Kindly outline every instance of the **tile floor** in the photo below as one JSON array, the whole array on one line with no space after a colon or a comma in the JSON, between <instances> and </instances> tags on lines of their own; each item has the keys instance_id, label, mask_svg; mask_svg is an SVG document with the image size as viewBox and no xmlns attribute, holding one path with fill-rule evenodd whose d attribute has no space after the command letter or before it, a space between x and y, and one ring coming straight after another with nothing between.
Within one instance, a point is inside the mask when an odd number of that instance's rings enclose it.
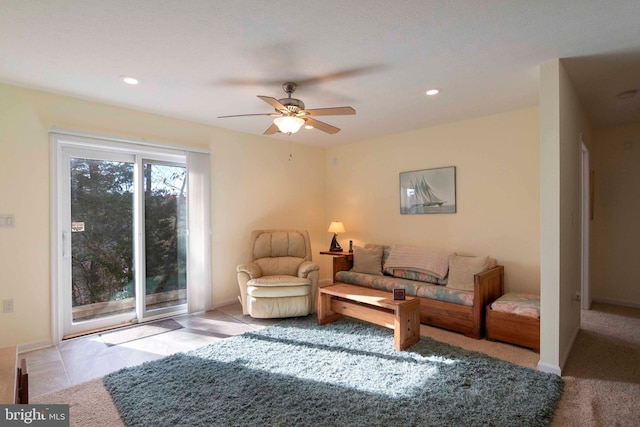
<instances>
[{"instance_id":1,"label":"tile floor","mask_svg":"<svg viewBox=\"0 0 640 427\"><path fill-rule=\"evenodd\" d=\"M242 315L241 304L233 304L199 315L184 315L173 318L184 327L176 330L114 346L108 346L99 335L95 334L64 341L58 346L21 354L27 360L29 373L29 393L32 398L96 378L125 367L133 366L148 361L155 360L180 351L187 351L232 336L274 324L278 319L256 319Z\"/></svg>"}]
</instances>

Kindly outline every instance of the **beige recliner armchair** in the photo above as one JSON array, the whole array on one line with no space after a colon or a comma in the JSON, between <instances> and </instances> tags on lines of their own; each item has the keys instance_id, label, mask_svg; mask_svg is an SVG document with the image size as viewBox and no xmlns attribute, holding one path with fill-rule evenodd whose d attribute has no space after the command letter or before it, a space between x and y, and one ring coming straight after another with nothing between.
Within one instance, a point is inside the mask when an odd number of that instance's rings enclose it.
<instances>
[{"instance_id":1,"label":"beige recliner armchair","mask_svg":"<svg viewBox=\"0 0 640 427\"><path fill-rule=\"evenodd\" d=\"M315 303L319 273L319 265L313 264L309 236L307 230L256 230L251 233L248 262L237 266L237 278L240 290L240 300L244 313L256 318L279 318L305 316L315 312Z\"/></svg>"}]
</instances>

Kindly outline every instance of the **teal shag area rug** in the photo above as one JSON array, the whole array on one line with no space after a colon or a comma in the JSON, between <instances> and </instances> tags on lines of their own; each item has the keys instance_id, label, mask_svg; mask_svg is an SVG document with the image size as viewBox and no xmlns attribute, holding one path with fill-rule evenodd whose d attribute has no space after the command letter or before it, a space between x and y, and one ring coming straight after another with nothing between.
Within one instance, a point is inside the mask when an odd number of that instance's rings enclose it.
<instances>
[{"instance_id":1,"label":"teal shag area rug","mask_svg":"<svg viewBox=\"0 0 640 427\"><path fill-rule=\"evenodd\" d=\"M563 392L562 378L423 337L406 352L393 351L393 332L389 329L347 318L319 327L315 315L304 318L289 319L267 328L226 339L190 352L182 353L115 372L104 377L104 383L127 426L376 426L544 426L549 424Z\"/></svg>"}]
</instances>

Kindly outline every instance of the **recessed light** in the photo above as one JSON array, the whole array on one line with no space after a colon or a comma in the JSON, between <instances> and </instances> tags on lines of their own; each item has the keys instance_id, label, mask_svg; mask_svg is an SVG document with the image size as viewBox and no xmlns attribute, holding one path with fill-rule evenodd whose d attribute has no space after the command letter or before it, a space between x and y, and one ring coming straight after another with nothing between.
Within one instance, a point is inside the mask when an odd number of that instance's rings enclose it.
<instances>
[{"instance_id":1,"label":"recessed light","mask_svg":"<svg viewBox=\"0 0 640 427\"><path fill-rule=\"evenodd\" d=\"M120 80L125 83L131 85L135 85L139 84L139 80L135 78L130 76L123 75L119 77Z\"/></svg>"},{"instance_id":2,"label":"recessed light","mask_svg":"<svg viewBox=\"0 0 640 427\"><path fill-rule=\"evenodd\" d=\"M437 89L431 89L426 91L426 95L432 96L438 94L439 92L439 90Z\"/></svg>"},{"instance_id":3,"label":"recessed light","mask_svg":"<svg viewBox=\"0 0 640 427\"><path fill-rule=\"evenodd\" d=\"M305 125L305 127L304 125L305 129L313 129L313 126L309 125Z\"/></svg>"}]
</instances>

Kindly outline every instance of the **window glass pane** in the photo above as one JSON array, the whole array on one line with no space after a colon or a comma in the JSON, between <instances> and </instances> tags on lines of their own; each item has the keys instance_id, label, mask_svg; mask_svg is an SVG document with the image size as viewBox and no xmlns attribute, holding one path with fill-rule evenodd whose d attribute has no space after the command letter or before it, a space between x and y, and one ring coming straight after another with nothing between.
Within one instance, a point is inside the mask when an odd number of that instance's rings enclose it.
<instances>
[{"instance_id":1,"label":"window glass pane","mask_svg":"<svg viewBox=\"0 0 640 427\"><path fill-rule=\"evenodd\" d=\"M144 161L144 172L145 244L146 288L146 309L150 310L180 304L187 302L186 283L186 203L186 166Z\"/></svg>"},{"instance_id":2,"label":"window glass pane","mask_svg":"<svg viewBox=\"0 0 640 427\"><path fill-rule=\"evenodd\" d=\"M70 174L72 265L72 322L98 318L115 314L135 311L135 289L134 282L132 232L133 228L133 164L125 162L70 158Z\"/></svg>"}]
</instances>

